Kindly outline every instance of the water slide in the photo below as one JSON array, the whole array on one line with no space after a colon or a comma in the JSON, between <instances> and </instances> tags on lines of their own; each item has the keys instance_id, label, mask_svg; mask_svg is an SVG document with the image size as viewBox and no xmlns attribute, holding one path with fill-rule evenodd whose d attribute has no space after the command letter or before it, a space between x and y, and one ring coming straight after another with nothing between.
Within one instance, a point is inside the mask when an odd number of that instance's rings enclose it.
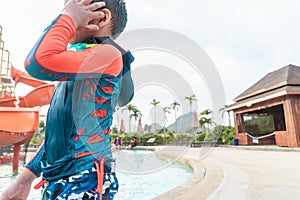
<instances>
[{"instance_id":1,"label":"water slide","mask_svg":"<svg viewBox=\"0 0 300 200\"><path fill-rule=\"evenodd\" d=\"M15 107L16 105L15 106L16 101L19 101L18 104L19 107L25 107L30 108L40 106L48 105L55 89L55 85L53 84L49 84L43 81L38 80L31 77L31 76L24 72L15 68L12 65L11 72L11 76L15 83L16 84L20 82L21 82L27 85L34 87L35 89L27 94L27 95L23 97L18 97L16 100L16 97L8 97L0 99L0 106L11 107Z\"/></svg>"},{"instance_id":2,"label":"water slide","mask_svg":"<svg viewBox=\"0 0 300 200\"><path fill-rule=\"evenodd\" d=\"M21 145L29 141L34 134L34 132L38 129L39 121L39 107L49 104L55 89L55 85L35 79L31 77L26 73L11 66L11 77L14 81L15 85L20 82L35 88L25 96L17 98L11 95L6 95L7 91L0 99L0 147L2 146L13 145L13 173L19 172L18 171L19 156ZM7 85L9 81L10 77L4 77L1 77L0 84L2 84L0 89L3 95L3 90L5 84ZM0 158L0 162L6 158Z\"/></svg>"}]
</instances>

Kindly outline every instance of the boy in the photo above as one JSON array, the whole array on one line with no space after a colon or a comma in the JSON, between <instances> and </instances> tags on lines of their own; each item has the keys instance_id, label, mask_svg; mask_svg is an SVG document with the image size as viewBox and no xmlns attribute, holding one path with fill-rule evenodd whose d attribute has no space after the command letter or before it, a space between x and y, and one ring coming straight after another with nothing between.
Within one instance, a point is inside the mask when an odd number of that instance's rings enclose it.
<instances>
[{"instance_id":1,"label":"boy","mask_svg":"<svg viewBox=\"0 0 300 200\"><path fill-rule=\"evenodd\" d=\"M112 116L116 105L124 106L133 98L133 86L130 74L130 65L133 60L131 53L125 51L110 39L123 31L127 22L127 13L123 0L104 0L100 2L93 2L89 0L65 0L65 7L61 15L49 26L30 52L25 62L25 67L28 73L34 77L39 79L59 82L51 101L47 117L47 125L44 144L37 153L35 157L26 167L17 178L3 193L1 199L26 199L29 193L31 184L35 177L42 174L43 179L35 188L43 186L42 199L100 199L107 200L112 199L118 189L118 185L113 168L113 162L110 147L110 128L112 121ZM68 43L70 43L69 50L67 50Z\"/></svg>"}]
</instances>

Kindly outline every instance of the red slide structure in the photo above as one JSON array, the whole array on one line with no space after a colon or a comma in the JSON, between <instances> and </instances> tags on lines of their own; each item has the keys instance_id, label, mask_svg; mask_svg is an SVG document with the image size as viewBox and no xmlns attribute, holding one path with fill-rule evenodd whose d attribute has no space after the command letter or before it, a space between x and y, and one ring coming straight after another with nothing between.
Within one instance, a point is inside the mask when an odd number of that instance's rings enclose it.
<instances>
[{"instance_id":1,"label":"red slide structure","mask_svg":"<svg viewBox=\"0 0 300 200\"><path fill-rule=\"evenodd\" d=\"M2 34L2 28L0 25L0 54L1 58L0 69L0 147L11 145L13 145L13 154L12 158L13 166L13 173L17 173L20 154L21 145L29 141L32 137L38 128L39 122L39 107L49 104L55 89L55 85L42 81L33 78L26 73L13 67L10 61L10 55L9 51L4 49L4 42L1 38ZM21 82L34 88L33 90L23 97L16 97L15 90L16 84ZM8 156L0 156L0 165L7 161L11 158Z\"/></svg>"}]
</instances>

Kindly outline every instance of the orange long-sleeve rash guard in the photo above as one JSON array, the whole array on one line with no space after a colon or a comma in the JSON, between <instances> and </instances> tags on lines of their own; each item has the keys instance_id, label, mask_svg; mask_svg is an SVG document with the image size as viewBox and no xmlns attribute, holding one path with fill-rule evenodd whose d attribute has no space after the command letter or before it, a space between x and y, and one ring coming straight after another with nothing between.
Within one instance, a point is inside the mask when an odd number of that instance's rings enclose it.
<instances>
[{"instance_id":1,"label":"orange long-sleeve rash guard","mask_svg":"<svg viewBox=\"0 0 300 200\"><path fill-rule=\"evenodd\" d=\"M86 77L104 74L115 76L119 75L122 69L123 64L121 52L115 47L109 44L100 44L93 47L78 51L67 50L68 43L75 33L76 27L71 17L67 15L62 14L47 28L42 36L35 45L27 57L25 64L25 67L29 74L36 78L44 80L57 81L74 80L82 77Z\"/></svg>"}]
</instances>

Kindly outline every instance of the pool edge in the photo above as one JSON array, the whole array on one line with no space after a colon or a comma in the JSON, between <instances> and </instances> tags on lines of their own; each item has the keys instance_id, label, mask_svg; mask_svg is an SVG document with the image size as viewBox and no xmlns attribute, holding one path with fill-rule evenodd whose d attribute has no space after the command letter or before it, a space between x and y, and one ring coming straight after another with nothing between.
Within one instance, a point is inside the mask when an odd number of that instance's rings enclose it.
<instances>
[{"instance_id":1,"label":"pool edge","mask_svg":"<svg viewBox=\"0 0 300 200\"><path fill-rule=\"evenodd\" d=\"M163 151L167 148L163 146L149 146L145 147L137 147L137 149L148 150L155 151L158 156L166 158L177 161L190 166L193 171L192 175L187 181L180 185L152 199L154 200L182 200L193 199L197 198L197 200L208 199L215 191L221 183L223 179L223 171L217 166L211 162L205 159L200 160L200 156L197 156L201 149L197 148L186 148L186 150L180 157L173 151Z\"/></svg>"}]
</instances>

